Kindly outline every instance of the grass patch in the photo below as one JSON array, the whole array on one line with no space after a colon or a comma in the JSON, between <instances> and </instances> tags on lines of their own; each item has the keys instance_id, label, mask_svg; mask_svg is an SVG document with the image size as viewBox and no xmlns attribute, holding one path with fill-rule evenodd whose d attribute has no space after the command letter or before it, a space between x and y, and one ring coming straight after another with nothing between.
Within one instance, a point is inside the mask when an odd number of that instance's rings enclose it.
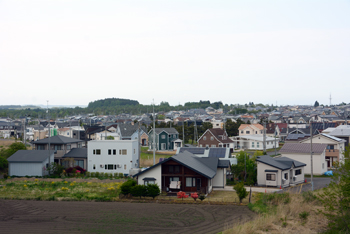
<instances>
[{"instance_id":1,"label":"grass patch","mask_svg":"<svg viewBox=\"0 0 350 234\"><path fill-rule=\"evenodd\" d=\"M54 181L50 182L37 180L31 181L22 180L10 182L4 181L0 181L0 199L15 199L38 200L70 200L81 201L83 200L108 201L116 200L119 195L122 182L100 183L96 182L80 182Z\"/></svg>"}]
</instances>

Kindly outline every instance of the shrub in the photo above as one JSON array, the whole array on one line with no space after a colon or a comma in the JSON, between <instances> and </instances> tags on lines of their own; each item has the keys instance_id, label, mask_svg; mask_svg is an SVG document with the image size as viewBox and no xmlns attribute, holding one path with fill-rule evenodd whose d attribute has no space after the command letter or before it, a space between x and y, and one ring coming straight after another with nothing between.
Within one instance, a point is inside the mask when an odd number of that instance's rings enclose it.
<instances>
[{"instance_id":1,"label":"shrub","mask_svg":"<svg viewBox=\"0 0 350 234\"><path fill-rule=\"evenodd\" d=\"M96 175L96 173L95 172L91 172L91 177L95 177Z\"/></svg>"},{"instance_id":2,"label":"shrub","mask_svg":"<svg viewBox=\"0 0 350 234\"><path fill-rule=\"evenodd\" d=\"M305 211L300 213L299 214L300 219L304 220L304 221L308 218L309 214L310 213Z\"/></svg>"},{"instance_id":3,"label":"shrub","mask_svg":"<svg viewBox=\"0 0 350 234\"><path fill-rule=\"evenodd\" d=\"M244 188L244 183L242 182L240 183L239 183L234 186L234 190L235 190L239 198L240 202L241 204L242 202L242 200L247 197L248 193L246 190L245 186Z\"/></svg>"},{"instance_id":4,"label":"shrub","mask_svg":"<svg viewBox=\"0 0 350 234\"><path fill-rule=\"evenodd\" d=\"M100 172L96 172L95 175L97 178L100 177Z\"/></svg>"},{"instance_id":5,"label":"shrub","mask_svg":"<svg viewBox=\"0 0 350 234\"><path fill-rule=\"evenodd\" d=\"M118 177L118 173L114 173L114 178L117 178Z\"/></svg>"},{"instance_id":6,"label":"shrub","mask_svg":"<svg viewBox=\"0 0 350 234\"><path fill-rule=\"evenodd\" d=\"M315 200L316 200L317 197L314 195L312 191L305 191L307 192L303 192L302 195L303 198L305 202L311 202Z\"/></svg>"},{"instance_id":7,"label":"shrub","mask_svg":"<svg viewBox=\"0 0 350 234\"><path fill-rule=\"evenodd\" d=\"M131 186L130 192L132 195L136 197L136 196L141 198L141 196L145 197L147 194L147 189L145 185L136 185L132 187Z\"/></svg>"},{"instance_id":8,"label":"shrub","mask_svg":"<svg viewBox=\"0 0 350 234\"><path fill-rule=\"evenodd\" d=\"M202 201L206 198L204 194L200 194L202 195L199 195L199 199Z\"/></svg>"},{"instance_id":9,"label":"shrub","mask_svg":"<svg viewBox=\"0 0 350 234\"><path fill-rule=\"evenodd\" d=\"M6 158L5 160L5 158L0 156L0 169L4 169L8 167L8 162Z\"/></svg>"},{"instance_id":10,"label":"shrub","mask_svg":"<svg viewBox=\"0 0 350 234\"><path fill-rule=\"evenodd\" d=\"M190 196L185 194L187 193L181 191L177 193L177 197L180 198L182 198L183 201L183 198L187 198Z\"/></svg>"},{"instance_id":11,"label":"shrub","mask_svg":"<svg viewBox=\"0 0 350 234\"><path fill-rule=\"evenodd\" d=\"M198 197L198 194L196 193L191 193L191 196L194 200L195 202Z\"/></svg>"},{"instance_id":12,"label":"shrub","mask_svg":"<svg viewBox=\"0 0 350 234\"><path fill-rule=\"evenodd\" d=\"M124 174L123 173L119 173L119 177L122 178L124 177Z\"/></svg>"},{"instance_id":13,"label":"shrub","mask_svg":"<svg viewBox=\"0 0 350 234\"><path fill-rule=\"evenodd\" d=\"M91 173L90 172L86 172L85 176L86 175L88 177L92 176L91 175Z\"/></svg>"},{"instance_id":14,"label":"shrub","mask_svg":"<svg viewBox=\"0 0 350 234\"><path fill-rule=\"evenodd\" d=\"M131 192L131 188L135 186L136 185L136 181L134 180L129 180L125 182L121 185L120 190L121 188L121 194L126 195L130 194Z\"/></svg>"},{"instance_id":15,"label":"shrub","mask_svg":"<svg viewBox=\"0 0 350 234\"><path fill-rule=\"evenodd\" d=\"M100 176L98 176L102 178L105 177L105 173L104 172L100 172Z\"/></svg>"},{"instance_id":16,"label":"shrub","mask_svg":"<svg viewBox=\"0 0 350 234\"><path fill-rule=\"evenodd\" d=\"M153 184L149 184L146 186L147 190L147 196L152 197L153 199L158 196L160 195L160 190L158 186L159 185Z\"/></svg>"}]
</instances>

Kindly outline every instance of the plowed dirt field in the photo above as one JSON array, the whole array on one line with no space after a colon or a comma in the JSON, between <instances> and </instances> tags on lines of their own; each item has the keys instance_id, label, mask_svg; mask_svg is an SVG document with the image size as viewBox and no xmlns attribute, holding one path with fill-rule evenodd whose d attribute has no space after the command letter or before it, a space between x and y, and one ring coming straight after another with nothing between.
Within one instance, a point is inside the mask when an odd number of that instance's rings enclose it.
<instances>
[{"instance_id":1,"label":"plowed dirt field","mask_svg":"<svg viewBox=\"0 0 350 234\"><path fill-rule=\"evenodd\" d=\"M255 218L255 214L245 206L221 205L204 205L172 204L142 203L110 202L71 202L15 200L0 200L0 233L4 234L11 233L103 233L170 233L174 234L193 233L217 233L229 227L236 223L242 223Z\"/></svg>"}]
</instances>

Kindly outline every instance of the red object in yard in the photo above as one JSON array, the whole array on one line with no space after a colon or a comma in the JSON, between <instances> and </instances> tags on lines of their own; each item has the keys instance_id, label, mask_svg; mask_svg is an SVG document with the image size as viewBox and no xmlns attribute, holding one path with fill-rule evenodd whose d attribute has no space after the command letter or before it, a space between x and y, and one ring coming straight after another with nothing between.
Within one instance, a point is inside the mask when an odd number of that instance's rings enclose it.
<instances>
[{"instance_id":1,"label":"red object in yard","mask_svg":"<svg viewBox=\"0 0 350 234\"><path fill-rule=\"evenodd\" d=\"M280 189L282 189L281 186L280 184Z\"/></svg>"},{"instance_id":2,"label":"red object in yard","mask_svg":"<svg viewBox=\"0 0 350 234\"><path fill-rule=\"evenodd\" d=\"M305 179L305 183L307 183L307 179Z\"/></svg>"},{"instance_id":3,"label":"red object in yard","mask_svg":"<svg viewBox=\"0 0 350 234\"><path fill-rule=\"evenodd\" d=\"M266 194L266 190L265 188L265 192Z\"/></svg>"}]
</instances>

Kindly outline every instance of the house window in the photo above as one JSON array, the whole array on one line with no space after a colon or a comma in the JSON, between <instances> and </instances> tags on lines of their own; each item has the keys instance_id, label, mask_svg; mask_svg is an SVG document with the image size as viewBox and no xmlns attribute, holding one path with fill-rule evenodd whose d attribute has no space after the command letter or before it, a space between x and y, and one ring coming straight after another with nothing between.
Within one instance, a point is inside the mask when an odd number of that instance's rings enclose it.
<instances>
[{"instance_id":1,"label":"house window","mask_svg":"<svg viewBox=\"0 0 350 234\"><path fill-rule=\"evenodd\" d=\"M202 147L202 144L200 144L200 147Z\"/></svg>"},{"instance_id":2,"label":"house window","mask_svg":"<svg viewBox=\"0 0 350 234\"><path fill-rule=\"evenodd\" d=\"M257 134L257 131L254 133Z\"/></svg>"},{"instance_id":3,"label":"house window","mask_svg":"<svg viewBox=\"0 0 350 234\"><path fill-rule=\"evenodd\" d=\"M206 143L206 147L209 147L208 143L207 145Z\"/></svg>"},{"instance_id":4,"label":"house window","mask_svg":"<svg viewBox=\"0 0 350 234\"><path fill-rule=\"evenodd\" d=\"M173 181L179 181L179 177L171 177L169 178L171 183L172 180Z\"/></svg>"},{"instance_id":5,"label":"house window","mask_svg":"<svg viewBox=\"0 0 350 234\"><path fill-rule=\"evenodd\" d=\"M134 154L136 154L136 149L134 149Z\"/></svg>"},{"instance_id":6,"label":"house window","mask_svg":"<svg viewBox=\"0 0 350 234\"><path fill-rule=\"evenodd\" d=\"M82 168L84 168L84 160L76 160L75 159L74 166L78 166Z\"/></svg>"},{"instance_id":7,"label":"house window","mask_svg":"<svg viewBox=\"0 0 350 234\"><path fill-rule=\"evenodd\" d=\"M125 163L124 165L124 170L128 169L127 168L127 165Z\"/></svg>"},{"instance_id":8,"label":"house window","mask_svg":"<svg viewBox=\"0 0 350 234\"><path fill-rule=\"evenodd\" d=\"M216 145L211 145L212 148L216 147Z\"/></svg>"},{"instance_id":9,"label":"house window","mask_svg":"<svg viewBox=\"0 0 350 234\"><path fill-rule=\"evenodd\" d=\"M111 149L108 149L108 155L111 155L112 151Z\"/></svg>"},{"instance_id":10,"label":"house window","mask_svg":"<svg viewBox=\"0 0 350 234\"><path fill-rule=\"evenodd\" d=\"M252 142L252 148L254 148L254 142Z\"/></svg>"},{"instance_id":11,"label":"house window","mask_svg":"<svg viewBox=\"0 0 350 234\"><path fill-rule=\"evenodd\" d=\"M113 155L116 155L116 149L113 149Z\"/></svg>"},{"instance_id":12,"label":"house window","mask_svg":"<svg viewBox=\"0 0 350 234\"><path fill-rule=\"evenodd\" d=\"M107 164L109 165L105 165L108 167L105 169L112 170L113 170L115 165L111 164Z\"/></svg>"},{"instance_id":13,"label":"house window","mask_svg":"<svg viewBox=\"0 0 350 234\"><path fill-rule=\"evenodd\" d=\"M96 149L96 155L101 155L101 150L100 149Z\"/></svg>"},{"instance_id":14,"label":"house window","mask_svg":"<svg viewBox=\"0 0 350 234\"><path fill-rule=\"evenodd\" d=\"M176 166L174 167L175 171L174 169L175 173L179 173L180 171L180 167L178 166Z\"/></svg>"},{"instance_id":15,"label":"house window","mask_svg":"<svg viewBox=\"0 0 350 234\"><path fill-rule=\"evenodd\" d=\"M246 131L246 134L250 134L250 131Z\"/></svg>"},{"instance_id":16,"label":"house window","mask_svg":"<svg viewBox=\"0 0 350 234\"><path fill-rule=\"evenodd\" d=\"M214 137L211 137L210 140L213 141L214 139Z\"/></svg>"},{"instance_id":17,"label":"house window","mask_svg":"<svg viewBox=\"0 0 350 234\"><path fill-rule=\"evenodd\" d=\"M144 181L144 185L148 186L146 185L150 184L155 184L155 181L151 180L147 180L149 181Z\"/></svg>"},{"instance_id":18,"label":"house window","mask_svg":"<svg viewBox=\"0 0 350 234\"><path fill-rule=\"evenodd\" d=\"M241 131L241 134L245 133L243 132L245 131Z\"/></svg>"},{"instance_id":19,"label":"house window","mask_svg":"<svg viewBox=\"0 0 350 234\"><path fill-rule=\"evenodd\" d=\"M204 135L203 140L206 140L206 136L205 137Z\"/></svg>"},{"instance_id":20,"label":"house window","mask_svg":"<svg viewBox=\"0 0 350 234\"><path fill-rule=\"evenodd\" d=\"M301 169L297 169L299 170L295 170L295 175L300 175L301 173Z\"/></svg>"},{"instance_id":21,"label":"house window","mask_svg":"<svg viewBox=\"0 0 350 234\"><path fill-rule=\"evenodd\" d=\"M96 169L96 165L94 163L93 165L93 169L95 170Z\"/></svg>"},{"instance_id":22,"label":"house window","mask_svg":"<svg viewBox=\"0 0 350 234\"><path fill-rule=\"evenodd\" d=\"M119 150L119 155L127 155L127 150L126 149L123 149Z\"/></svg>"},{"instance_id":23,"label":"house window","mask_svg":"<svg viewBox=\"0 0 350 234\"><path fill-rule=\"evenodd\" d=\"M284 175L284 179L288 180L288 173L285 173Z\"/></svg>"},{"instance_id":24,"label":"house window","mask_svg":"<svg viewBox=\"0 0 350 234\"><path fill-rule=\"evenodd\" d=\"M196 185L196 178L188 177L186 179L186 187L195 187Z\"/></svg>"},{"instance_id":25,"label":"house window","mask_svg":"<svg viewBox=\"0 0 350 234\"><path fill-rule=\"evenodd\" d=\"M161 139L165 139L165 135L163 135L162 134Z\"/></svg>"},{"instance_id":26,"label":"house window","mask_svg":"<svg viewBox=\"0 0 350 234\"><path fill-rule=\"evenodd\" d=\"M259 148L259 142L257 142L257 148Z\"/></svg>"},{"instance_id":27,"label":"house window","mask_svg":"<svg viewBox=\"0 0 350 234\"><path fill-rule=\"evenodd\" d=\"M276 174L266 174L266 180L272 181L276 181Z\"/></svg>"},{"instance_id":28,"label":"house window","mask_svg":"<svg viewBox=\"0 0 350 234\"><path fill-rule=\"evenodd\" d=\"M71 149L71 145L67 145L67 150L70 150Z\"/></svg>"},{"instance_id":29,"label":"house window","mask_svg":"<svg viewBox=\"0 0 350 234\"><path fill-rule=\"evenodd\" d=\"M174 171L174 166L169 166L169 173L173 173Z\"/></svg>"}]
</instances>

